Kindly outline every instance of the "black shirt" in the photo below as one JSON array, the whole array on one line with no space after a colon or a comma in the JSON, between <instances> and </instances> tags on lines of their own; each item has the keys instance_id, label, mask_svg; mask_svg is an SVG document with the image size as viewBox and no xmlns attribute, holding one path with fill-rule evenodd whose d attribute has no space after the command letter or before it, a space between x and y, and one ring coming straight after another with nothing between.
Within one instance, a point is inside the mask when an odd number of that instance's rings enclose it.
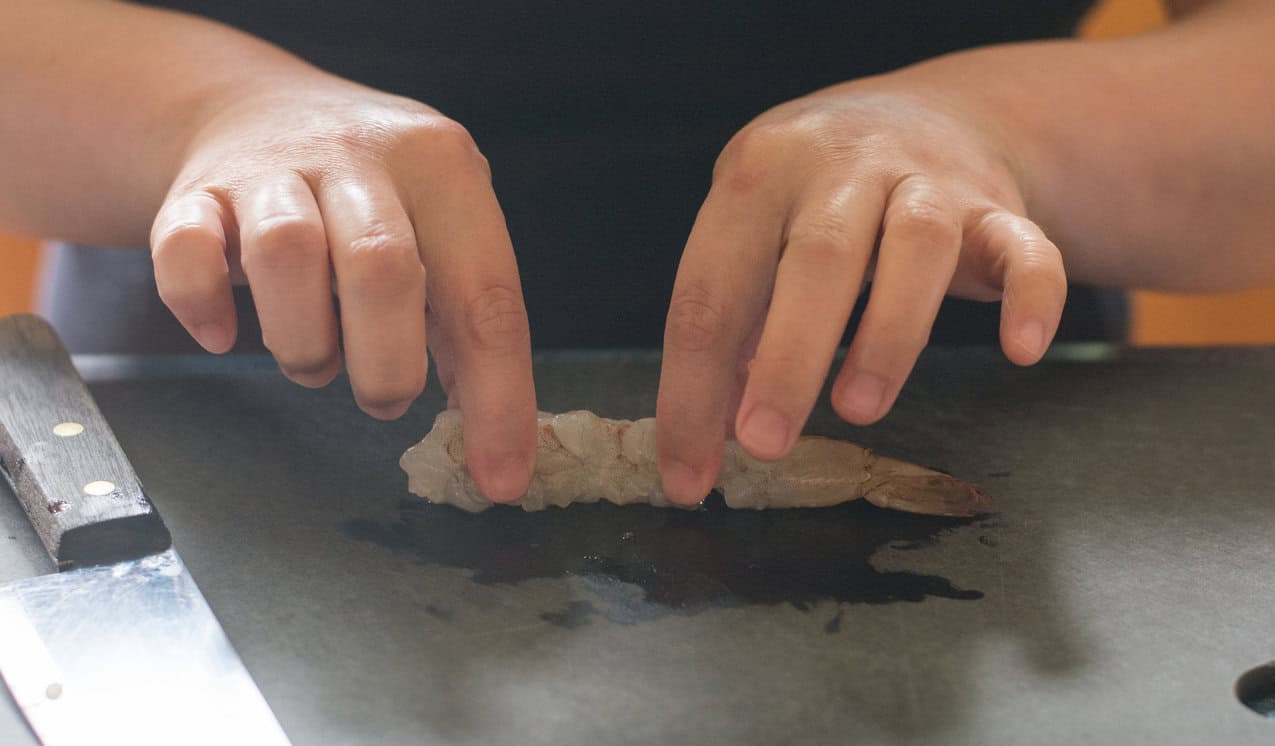
<instances>
[{"instance_id":1,"label":"black shirt","mask_svg":"<svg viewBox=\"0 0 1275 746\"><path fill-rule=\"evenodd\" d=\"M707 192L713 161L731 135L765 109L830 84L895 68L954 50L1008 41L1070 35L1090 1L954 0L891 0L795 3L772 1L743 3L655 0L615 3L581 0L546 3L493 3L470 0L422 2L340 2L190 0L150 4L192 11L263 37L338 75L428 103L468 127L492 165L496 189L515 245L536 347L658 346L677 263L697 209ZM935 333L935 340L996 340L996 304L947 304ZM1109 338L1122 332L1123 314L1073 291L1063 335Z\"/></svg>"}]
</instances>

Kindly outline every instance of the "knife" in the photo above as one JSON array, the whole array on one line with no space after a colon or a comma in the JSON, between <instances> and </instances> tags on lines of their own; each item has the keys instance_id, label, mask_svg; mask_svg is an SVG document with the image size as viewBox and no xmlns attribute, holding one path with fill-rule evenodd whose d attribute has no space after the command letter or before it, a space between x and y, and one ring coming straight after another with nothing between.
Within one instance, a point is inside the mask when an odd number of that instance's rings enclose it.
<instances>
[{"instance_id":1,"label":"knife","mask_svg":"<svg viewBox=\"0 0 1275 746\"><path fill-rule=\"evenodd\" d=\"M0 319L0 466L60 573L0 585L0 673L35 734L47 746L90 744L288 744L288 740L174 548L169 533L52 328L38 316L20 315Z\"/></svg>"}]
</instances>

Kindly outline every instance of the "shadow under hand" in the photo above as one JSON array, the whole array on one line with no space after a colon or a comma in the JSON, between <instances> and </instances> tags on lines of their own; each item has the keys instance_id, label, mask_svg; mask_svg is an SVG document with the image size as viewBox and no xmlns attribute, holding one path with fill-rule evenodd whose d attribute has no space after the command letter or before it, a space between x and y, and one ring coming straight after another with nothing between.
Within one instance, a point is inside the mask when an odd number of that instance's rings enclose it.
<instances>
[{"instance_id":1,"label":"shadow under hand","mask_svg":"<svg viewBox=\"0 0 1275 746\"><path fill-rule=\"evenodd\" d=\"M744 511L728 509L715 494L700 511L684 511L599 503L533 513L501 506L477 515L409 499L401 502L399 521L387 523L361 518L348 521L343 528L349 538L412 554L422 563L472 570L472 579L479 584L514 584L533 579L579 577L593 595L595 605L574 604L565 611L542 614L544 620L564 626L578 626L591 613L600 613L612 622L630 624L674 614L695 614L708 609L763 604L787 604L806 611L820 602L877 604L924 601L928 596L971 601L982 598L982 591L958 588L944 577L904 571L879 571L869 560L881 548L909 549L934 543L946 532L974 520L921 516L882 510L861 501L815 510Z\"/></svg>"}]
</instances>

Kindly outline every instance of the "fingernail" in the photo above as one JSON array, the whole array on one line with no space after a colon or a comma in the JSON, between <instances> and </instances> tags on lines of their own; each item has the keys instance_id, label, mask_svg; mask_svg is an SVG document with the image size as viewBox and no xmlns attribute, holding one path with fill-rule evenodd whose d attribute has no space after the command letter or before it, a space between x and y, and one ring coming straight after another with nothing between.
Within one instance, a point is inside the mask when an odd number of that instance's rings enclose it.
<instances>
[{"instance_id":1,"label":"fingernail","mask_svg":"<svg viewBox=\"0 0 1275 746\"><path fill-rule=\"evenodd\" d=\"M702 501L705 495L700 493L700 480L697 472L686 463L674 460L665 464L662 469L662 482L665 493L672 502L682 505L692 505Z\"/></svg>"},{"instance_id":2,"label":"fingernail","mask_svg":"<svg viewBox=\"0 0 1275 746\"><path fill-rule=\"evenodd\" d=\"M213 322L196 325L193 331L193 336L204 348L212 352L218 353L226 351L230 346L229 334L222 324Z\"/></svg>"},{"instance_id":3,"label":"fingernail","mask_svg":"<svg viewBox=\"0 0 1275 746\"><path fill-rule=\"evenodd\" d=\"M1030 321L1021 326L1017 338L1018 343L1027 351L1037 358L1045 353L1046 337L1044 325L1038 321Z\"/></svg>"},{"instance_id":4,"label":"fingernail","mask_svg":"<svg viewBox=\"0 0 1275 746\"><path fill-rule=\"evenodd\" d=\"M498 461L485 480L487 497L494 502L501 503L511 502L523 496L527 489L530 475L527 463L524 457L517 455L510 455Z\"/></svg>"},{"instance_id":5,"label":"fingernail","mask_svg":"<svg viewBox=\"0 0 1275 746\"><path fill-rule=\"evenodd\" d=\"M842 393L841 402L845 413L857 419L872 420L877 417L883 404L886 386L885 380L876 374L865 372L855 372Z\"/></svg>"},{"instance_id":6,"label":"fingernail","mask_svg":"<svg viewBox=\"0 0 1275 746\"><path fill-rule=\"evenodd\" d=\"M760 404L750 412L744 420L741 431L738 435L739 440L763 458L778 458L783 455L789 443L791 429L787 418L774 408Z\"/></svg>"}]
</instances>

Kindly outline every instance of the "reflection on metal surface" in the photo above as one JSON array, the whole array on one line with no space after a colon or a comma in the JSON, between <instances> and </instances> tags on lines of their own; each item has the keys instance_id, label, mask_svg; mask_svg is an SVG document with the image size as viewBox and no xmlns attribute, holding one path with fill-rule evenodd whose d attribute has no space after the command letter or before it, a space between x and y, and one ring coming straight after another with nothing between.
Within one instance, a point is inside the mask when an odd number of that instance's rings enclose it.
<instances>
[{"instance_id":1,"label":"reflection on metal surface","mask_svg":"<svg viewBox=\"0 0 1275 746\"><path fill-rule=\"evenodd\" d=\"M139 560L23 580L0 587L0 671L36 734L47 745L102 743L159 744L285 744L289 742L175 551L170 550Z\"/></svg>"},{"instance_id":2,"label":"reflection on metal surface","mask_svg":"<svg viewBox=\"0 0 1275 746\"><path fill-rule=\"evenodd\" d=\"M1271 662L1252 669L1241 676L1236 682L1236 693L1241 702L1250 709L1265 717L1275 719L1275 662Z\"/></svg>"},{"instance_id":3,"label":"reflection on metal surface","mask_svg":"<svg viewBox=\"0 0 1275 746\"><path fill-rule=\"evenodd\" d=\"M65 438L75 437L83 433L86 430L82 424L75 422L64 422L56 425L53 429L53 433L57 436Z\"/></svg>"}]
</instances>

